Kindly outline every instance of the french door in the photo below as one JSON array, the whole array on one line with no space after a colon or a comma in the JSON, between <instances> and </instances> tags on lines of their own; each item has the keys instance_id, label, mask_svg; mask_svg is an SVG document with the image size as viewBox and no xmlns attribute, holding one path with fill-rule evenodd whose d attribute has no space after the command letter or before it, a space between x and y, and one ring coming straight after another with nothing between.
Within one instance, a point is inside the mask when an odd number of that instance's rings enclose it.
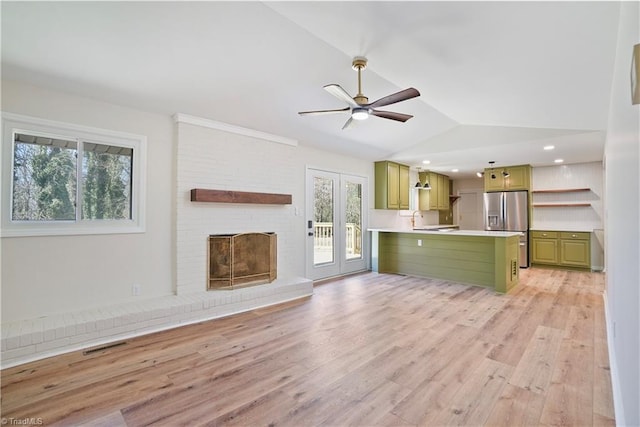
<instances>
[{"instance_id":1,"label":"french door","mask_svg":"<svg viewBox=\"0 0 640 427\"><path fill-rule=\"evenodd\" d=\"M308 168L306 175L306 231L307 235L306 254L306 277L315 280L367 269L366 250L366 211L367 178Z\"/></svg>"}]
</instances>

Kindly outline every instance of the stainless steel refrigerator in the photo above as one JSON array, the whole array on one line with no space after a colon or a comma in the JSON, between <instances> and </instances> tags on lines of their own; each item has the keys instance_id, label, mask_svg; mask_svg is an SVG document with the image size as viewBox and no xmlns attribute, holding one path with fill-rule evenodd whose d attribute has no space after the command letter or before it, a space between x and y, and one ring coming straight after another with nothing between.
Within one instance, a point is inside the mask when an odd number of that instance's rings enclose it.
<instances>
[{"instance_id":1,"label":"stainless steel refrigerator","mask_svg":"<svg viewBox=\"0 0 640 427\"><path fill-rule=\"evenodd\" d=\"M522 233L520 239L520 267L529 267L528 233L529 225L528 191L513 191L511 192L496 192L484 193L484 226L485 230L494 231L512 231Z\"/></svg>"}]
</instances>

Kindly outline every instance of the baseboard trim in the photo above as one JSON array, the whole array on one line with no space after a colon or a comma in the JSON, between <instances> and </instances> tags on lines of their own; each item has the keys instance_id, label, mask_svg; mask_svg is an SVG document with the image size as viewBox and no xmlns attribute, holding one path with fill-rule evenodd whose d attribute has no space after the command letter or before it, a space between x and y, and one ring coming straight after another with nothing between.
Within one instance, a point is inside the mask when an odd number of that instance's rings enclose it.
<instances>
[{"instance_id":1,"label":"baseboard trim","mask_svg":"<svg viewBox=\"0 0 640 427\"><path fill-rule=\"evenodd\" d=\"M610 370L615 419L616 425L621 426L627 425L624 418L624 411L620 385L619 374L615 354L615 346L613 342L614 334L614 330L608 307L607 291L605 290L603 294L606 327L607 331L607 344Z\"/></svg>"},{"instance_id":2,"label":"baseboard trim","mask_svg":"<svg viewBox=\"0 0 640 427\"><path fill-rule=\"evenodd\" d=\"M186 325L229 316L291 301L313 295L313 282L305 278L277 279L269 284L247 287L234 290L211 291L178 296L165 296L129 304L123 304L72 313L77 316L66 316L64 313L50 316L46 321L37 323L32 320L16 321L9 324L2 324L3 334L0 340L2 347L0 354L0 370L46 358L175 328ZM60 323L69 318L69 324Z\"/></svg>"}]
</instances>

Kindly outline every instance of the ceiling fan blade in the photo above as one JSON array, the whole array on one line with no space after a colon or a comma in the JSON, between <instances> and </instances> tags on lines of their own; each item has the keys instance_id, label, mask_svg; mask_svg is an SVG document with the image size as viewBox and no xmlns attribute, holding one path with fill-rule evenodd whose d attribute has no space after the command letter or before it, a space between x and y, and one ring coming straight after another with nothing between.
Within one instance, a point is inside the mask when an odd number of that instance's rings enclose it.
<instances>
[{"instance_id":1,"label":"ceiling fan blade","mask_svg":"<svg viewBox=\"0 0 640 427\"><path fill-rule=\"evenodd\" d=\"M348 111L350 110L350 107L346 107L342 109L325 110L321 110L309 111L298 112L299 115L317 115L330 114Z\"/></svg>"},{"instance_id":2,"label":"ceiling fan blade","mask_svg":"<svg viewBox=\"0 0 640 427\"><path fill-rule=\"evenodd\" d=\"M342 100L348 104L353 107L359 107L360 105L356 103L354 99L340 86L335 84L324 85L324 89L336 97Z\"/></svg>"},{"instance_id":3,"label":"ceiling fan blade","mask_svg":"<svg viewBox=\"0 0 640 427\"><path fill-rule=\"evenodd\" d=\"M370 112L370 114L375 116L402 122L405 122L414 116L406 114L401 113L386 111L382 111L374 110Z\"/></svg>"},{"instance_id":4,"label":"ceiling fan blade","mask_svg":"<svg viewBox=\"0 0 640 427\"><path fill-rule=\"evenodd\" d=\"M354 125L354 121L355 122L352 117L349 117L349 118L345 123L342 128L342 130L344 130Z\"/></svg>"},{"instance_id":5,"label":"ceiling fan blade","mask_svg":"<svg viewBox=\"0 0 640 427\"><path fill-rule=\"evenodd\" d=\"M420 96L419 91L414 88L409 88L379 99L367 105L370 107L373 108L392 104Z\"/></svg>"}]
</instances>

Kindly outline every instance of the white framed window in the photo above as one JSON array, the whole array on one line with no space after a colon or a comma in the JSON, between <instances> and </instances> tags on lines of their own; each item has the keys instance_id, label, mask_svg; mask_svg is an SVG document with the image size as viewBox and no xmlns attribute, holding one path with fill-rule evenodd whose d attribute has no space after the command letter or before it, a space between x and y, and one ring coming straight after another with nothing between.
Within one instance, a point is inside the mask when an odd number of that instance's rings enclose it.
<instances>
[{"instance_id":1,"label":"white framed window","mask_svg":"<svg viewBox=\"0 0 640 427\"><path fill-rule=\"evenodd\" d=\"M145 211L146 137L139 135L82 126L2 112L2 192L1 237L54 235L137 233L145 231Z\"/></svg>"}]
</instances>

